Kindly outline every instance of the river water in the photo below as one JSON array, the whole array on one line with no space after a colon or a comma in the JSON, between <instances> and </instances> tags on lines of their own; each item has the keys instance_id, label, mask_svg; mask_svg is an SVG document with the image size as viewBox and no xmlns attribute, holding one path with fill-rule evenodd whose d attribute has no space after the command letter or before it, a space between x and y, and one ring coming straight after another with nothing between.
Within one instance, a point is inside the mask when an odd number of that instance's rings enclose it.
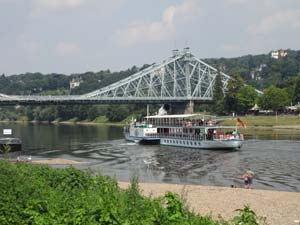
<instances>
[{"instance_id":1,"label":"river water","mask_svg":"<svg viewBox=\"0 0 300 225\"><path fill-rule=\"evenodd\" d=\"M14 136L22 138L23 144L22 156L27 156L31 155L33 160L55 158L62 158L80 161L86 163L75 167L82 169L89 168L95 172L100 170L106 175L115 176L120 181L129 181L133 175L138 175L141 182L150 182L207 185L216 186L229 186L234 185L238 187L243 187L242 174L249 166L255 173L254 188L259 189L279 190L300 192L300 130L248 130L245 136L245 142L241 150L237 151L202 150L154 145L143 145L127 142L123 139L122 127L103 125L37 124L10 124L0 123L0 130L7 128L13 129Z\"/></svg>"}]
</instances>

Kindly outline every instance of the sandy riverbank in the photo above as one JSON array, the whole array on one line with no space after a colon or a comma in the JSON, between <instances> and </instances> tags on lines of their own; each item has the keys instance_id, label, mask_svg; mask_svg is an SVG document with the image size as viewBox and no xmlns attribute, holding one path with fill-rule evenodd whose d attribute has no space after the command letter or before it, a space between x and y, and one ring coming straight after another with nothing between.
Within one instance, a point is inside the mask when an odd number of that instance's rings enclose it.
<instances>
[{"instance_id":1,"label":"sandy riverbank","mask_svg":"<svg viewBox=\"0 0 300 225\"><path fill-rule=\"evenodd\" d=\"M157 197L163 195L165 192L170 191L174 192L180 195L184 194L188 207L195 212L202 215L211 215L216 218L220 215L227 220L233 218L237 213L234 209L242 208L246 204L250 204L251 209L255 211L257 215L267 217L267 223L271 225L296 225L295 220L300 220L300 193L294 192L271 191L265 190L250 190L237 188L217 187L190 185L162 184L150 183L139 183L143 196L150 196ZM124 182L119 182L119 186L122 188L128 187L128 183Z\"/></svg>"}]
</instances>

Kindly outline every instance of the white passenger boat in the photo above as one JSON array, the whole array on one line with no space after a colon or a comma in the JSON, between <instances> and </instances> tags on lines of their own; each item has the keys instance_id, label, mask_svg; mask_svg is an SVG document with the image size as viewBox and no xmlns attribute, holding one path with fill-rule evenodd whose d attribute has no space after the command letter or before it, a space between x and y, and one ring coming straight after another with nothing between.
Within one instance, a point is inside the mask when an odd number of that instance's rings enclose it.
<instances>
[{"instance_id":1,"label":"white passenger boat","mask_svg":"<svg viewBox=\"0 0 300 225\"><path fill-rule=\"evenodd\" d=\"M129 125L124 127L124 133L126 140L149 144L157 144L192 148L203 149L241 149L244 139L243 135L238 132L237 126L217 126L218 122L225 119L218 119L215 117L205 115L193 114L184 114L182 115L162 115L148 116L144 118L144 121L140 122L132 121Z\"/></svg>"}]
</instances>

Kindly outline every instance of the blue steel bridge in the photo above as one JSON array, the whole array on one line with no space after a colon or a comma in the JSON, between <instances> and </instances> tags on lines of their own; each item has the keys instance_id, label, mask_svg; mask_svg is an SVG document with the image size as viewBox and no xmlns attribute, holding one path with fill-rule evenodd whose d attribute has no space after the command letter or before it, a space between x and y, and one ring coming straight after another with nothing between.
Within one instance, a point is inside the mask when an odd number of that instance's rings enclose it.
<instances>
[{"instance_id":1,"label":"blue steel bridge","mask_svg":"<svg viewBox=\"0 0 300 225\"><path fill-rule=\"evenodd\" d=\"M155 63L145 69L138 72L124 79L105 87L83 95L72 95L48 96L30 95L26 96L22 95L10 95L0 94L0 105L39 105L62 104L119 104L142 103L146 104L155 103L161 103L190 104L194 102L207 103L212 102L213 98L213 93L216 76L218 72L217 69L209 65L196 57L190 51L188 47L182 51L174 50L172 56L158 64ZM223 72L220 72L222 79L223 87L223 91L226 92L228 82L231 78Z\"/></svg>"}]
</instances>

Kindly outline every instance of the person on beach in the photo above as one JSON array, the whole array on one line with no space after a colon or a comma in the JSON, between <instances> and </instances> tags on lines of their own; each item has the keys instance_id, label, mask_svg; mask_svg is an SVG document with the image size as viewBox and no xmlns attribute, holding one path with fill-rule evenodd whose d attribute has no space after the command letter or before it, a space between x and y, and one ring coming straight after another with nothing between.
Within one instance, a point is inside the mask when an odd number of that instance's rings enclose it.
<instances>
[{"instance_id":1,"label":"person on beach","mask_svg":"<svg viewBox=\"0 0 300 225\"><path fill-rule=\"evenodd\" d=\"M253 179L255 175L253 171L251 171L250 167L246 172L248 175L248 189L252 189Z\"/></svg>"},{"instance_id":2,"label":"person on beach","mask_svg":"<svg viewBox=\"0 0 300 225\"><path fill-rule=\"evenodd\" d=\"M245 188L248 188L249 186L248 179L249 177L246 171L243 176L244 184Z\"/></svg>"}]
</instances>

